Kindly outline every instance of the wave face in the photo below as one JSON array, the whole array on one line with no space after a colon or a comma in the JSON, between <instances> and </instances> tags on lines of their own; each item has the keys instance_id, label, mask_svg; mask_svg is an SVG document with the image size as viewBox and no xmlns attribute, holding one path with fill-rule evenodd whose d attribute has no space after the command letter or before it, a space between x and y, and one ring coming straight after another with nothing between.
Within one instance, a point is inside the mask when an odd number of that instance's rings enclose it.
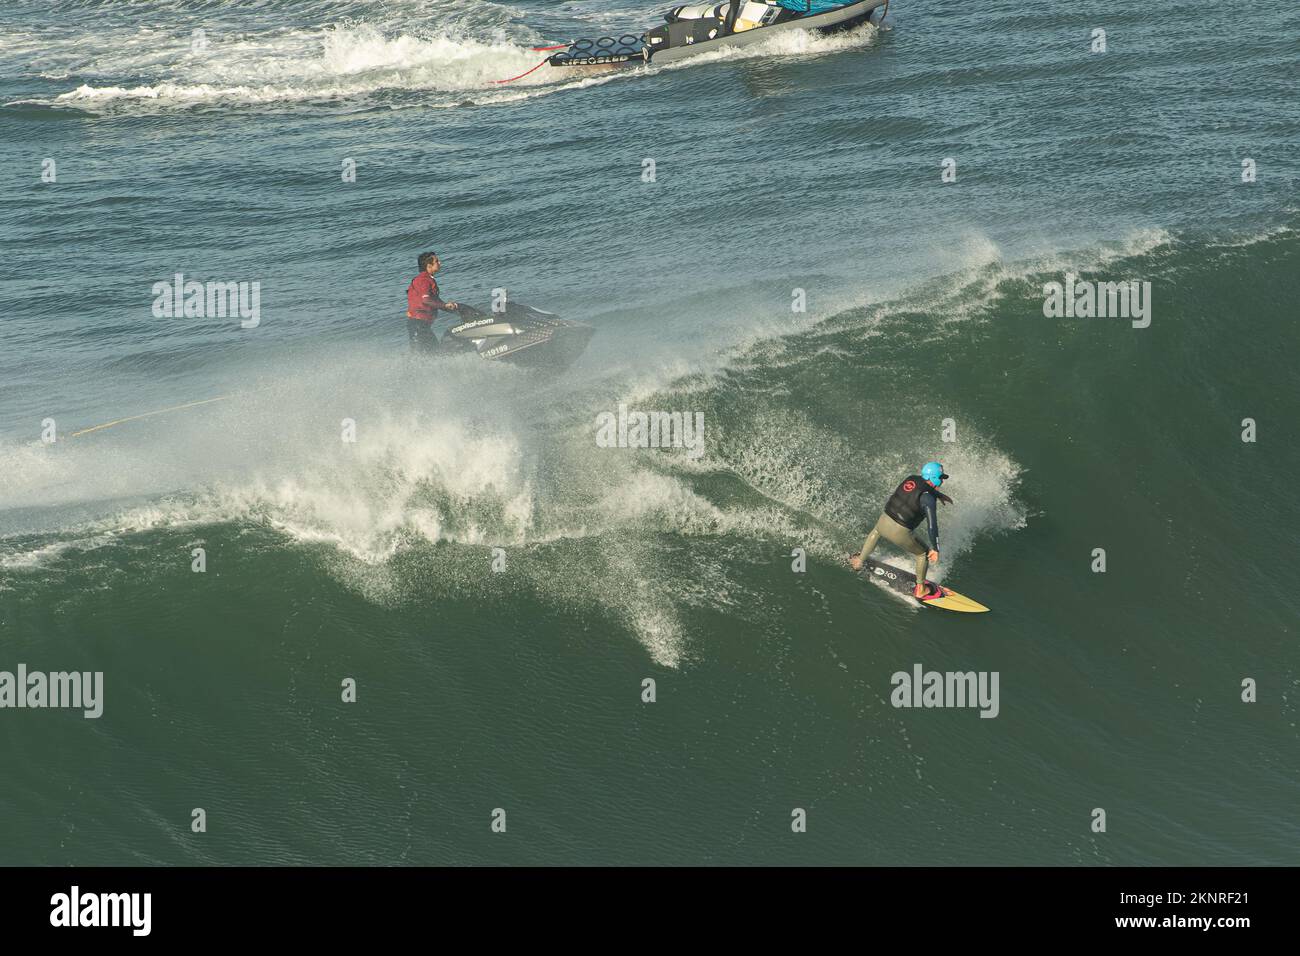
<instances>
[{"instance_id":1,"label":"wave face","mask_svg":"<svg viewBox=\"0 0 1300 956\"><path fill-rule=\"evenodd\" d=\"M656 10L580 2L526 9L488 2L67 3L46 24L27 3L0 12L0 160L33 175L0 197L0 249L11 266L0 294L0 668L104 671L104 717L0 710L14 769L0 781L0 807L14 825L6 863L603 863L1136 864L1296 864L1295 704L1295 497L1275 490L1300 464L1287 430L1300 415L1294 372L1300 246L1294 101L1277 94L1296 17L1289 5L1256 4L1251 19L1173 1L1092 21L1069 4L891 11L889 26L599 81L495 85L538 61L532 45L652 22ZM433 365L406 359L400 310L416 251L442 252L444 292L484 305L493 287L598 328L585 356L559 379L461 358ZM916 607L843 571L896 481L933 457L950 473L936 577L994 609L971 620ZM261 282L263 322L153 318L151 287L175 275ZM1000 673L1000 716L892 708L890 674L924 668ZM1046 289L1064 283L1149 282L1150 320L1045 316ZM623 407L702 420L702 450L601 447L598 422ZM547 825L523 850L485 839L479 806L517 808ZM205 801L224 818L204 842L188 840L187 813ZM1123 842L1089 833L1095 805L1125 815ZM796 849L777 842L797 805L819 820ZM1098 24L1109 30L1106 57L1074 56ZM1240 702L1242 679L1259 681L1260 703ZM343 679L357 680L358 704L339 703ZM1240 182L1243 158L1257 162L1258 183Z\"/></svg>"}]
</instances>

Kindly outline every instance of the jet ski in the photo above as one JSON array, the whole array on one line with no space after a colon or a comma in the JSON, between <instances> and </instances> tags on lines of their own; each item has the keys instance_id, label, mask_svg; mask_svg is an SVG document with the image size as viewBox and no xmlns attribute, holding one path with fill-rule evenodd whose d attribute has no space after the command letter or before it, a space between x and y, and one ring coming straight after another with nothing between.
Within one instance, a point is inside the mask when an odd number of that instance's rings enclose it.
<instances>
[{"instance_id":1,"label":"jet ski","mask_svg":"<svg viewBox=\"0 0 1300 956\"><path fill-rule=\"evenodd\" d=\"M726 47L740 47L765 41L777 31L801 29L829 33L850 29L871 21L874 11L884 7L876 23L884 18L890 0L769 0L728 0L718 3L677 6L664 15L665 24L638 35L575 40L545 61L550 67L573 73L601 72L641 65L666 62Z\"/></svg>"},{"instance_id":2,"label":"jet ski","mask_svg":"<svg viewBox=\"0 0 1300 956\"><path fill-rule=\"evenodd\" d=\"M510 300L502 311L483 312L462 303L456 316L460 321L446 332L435 351L442 354L457 354L475 352L486 361L503 361L524 367L559 371L571 365L585 349L595 328Z\"/></svg>"}]
</instances>

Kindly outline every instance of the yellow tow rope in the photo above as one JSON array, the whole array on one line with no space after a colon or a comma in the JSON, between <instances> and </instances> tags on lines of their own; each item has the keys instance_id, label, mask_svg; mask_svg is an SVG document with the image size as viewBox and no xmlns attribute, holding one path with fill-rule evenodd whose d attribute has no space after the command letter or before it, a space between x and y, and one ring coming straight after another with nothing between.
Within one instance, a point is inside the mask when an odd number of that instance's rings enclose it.
<instances>
[{"instance_id":1,"label":"yellow tow rope","mask_svg":"<svg viewBox=\"0 0 1300 956\"><path fill-rule=\"evenodd\" d=\"M200 406L234 398L235 393L214 398L191 402L120 419L80 430L69 435L69 439L74 438L124 423L135 421L179 410Z\"/></svg>"}]
</instances>

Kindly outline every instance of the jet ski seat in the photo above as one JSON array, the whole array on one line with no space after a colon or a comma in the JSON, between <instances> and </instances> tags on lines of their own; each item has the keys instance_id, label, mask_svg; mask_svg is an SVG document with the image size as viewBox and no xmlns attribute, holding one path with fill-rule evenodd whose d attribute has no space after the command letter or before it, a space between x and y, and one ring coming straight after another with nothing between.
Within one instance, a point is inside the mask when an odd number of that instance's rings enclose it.
<instances>
[{"instance_id":1,"label":"jet ski seat","mask_svg":"<svg viewBox=\"0 0 1300 956\"><path fill-rule=\"evenodd\" d=\"M665 21L671 23L683 20L700 19L707 17L714 17L720 19L725 18L729 3L725 2L714 4L692 5L683 5L672 8L664 15Z\"/></svg>"},{"instance_id":2,"label":"jet ski seat","mask_svg":"<svg viewBox=\"0 0 1300 956\"><path fill-rule=\"evenodd\" d=\"M733 32L741 32L760 26L765 26L784 16L788 8L778 3L768 3L761 0L746 0L739 8ZM665 14L665 20L670 23L686 20L710 18L725 19L730 7L729 1L723 3L696 5L684 5L673 8Z\"/></svg>"}]
</instances>

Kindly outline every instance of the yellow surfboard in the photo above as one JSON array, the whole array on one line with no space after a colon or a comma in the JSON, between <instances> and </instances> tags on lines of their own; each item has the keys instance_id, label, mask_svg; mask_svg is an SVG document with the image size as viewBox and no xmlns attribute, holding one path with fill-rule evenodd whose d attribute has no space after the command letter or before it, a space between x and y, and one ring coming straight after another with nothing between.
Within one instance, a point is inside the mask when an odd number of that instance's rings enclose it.
<instances>
[{"instance_id":1,"label":"yellow surfboard","mask_svg":"<svg viewBox=\"0 0 1300 956\"><path fill-rule=\"evenodd\" d=\"M989 608L953 590L939 586L943 592L942 597L921 601L925 605L932 606L954 611L969 613L988 612Z\"/></svg>"},{"instance_id":2,"label":"yellow surfboard","mask_svg":"<svg viewBox=\"0 0 1300 956\"><path fill-rule=\"evenodd\" d=\"M915 575L892 566L868 558L863 563L863 567L857 573L859 577L876 581L925 605L965 613L977 613L990 611L987 607L951 589L926 580L932 592L937 589L941 596L918 600L913 594L916 584Z\"/></svg>"}]
</instances>

